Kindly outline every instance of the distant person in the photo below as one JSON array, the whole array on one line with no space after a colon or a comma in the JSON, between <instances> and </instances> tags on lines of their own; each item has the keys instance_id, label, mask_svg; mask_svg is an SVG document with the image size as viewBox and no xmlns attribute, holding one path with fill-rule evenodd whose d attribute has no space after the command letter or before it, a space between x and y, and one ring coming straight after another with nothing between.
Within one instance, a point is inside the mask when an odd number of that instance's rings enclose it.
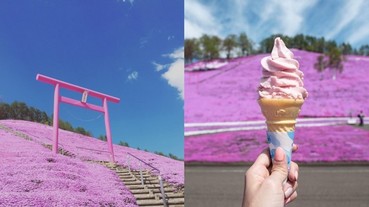
<instances>
[{"instance_id":1,"label":"distant person","mask_svg":"<svg viewBox=\"0 0 369 207\"><path fill-rule=\"evenodd\" d=\"M363 126L364 124L364 116L363 111L360 111L359 115L358 113L359 121L359 126Z\"/></svg>"},{"instance_id":2,"label":"distant person","mask_svg":"<svg viewBox=\"0 0 369 207\"><path fill-rule=\"evenodd\" d=\"M291 162L290 170L288 172L286 157L283 149L279 147L276 150L274 160L272 161L269 154L269 149L264 150L258 157L252 166L247 171L245 177L245 183L243 203L242 207L282 207L296 199L297 195L296 189L298 185L297 181L298 177L298 164ZM297 151L297 146L294 144L293 151Z\"/></svg>"}]
</instances>

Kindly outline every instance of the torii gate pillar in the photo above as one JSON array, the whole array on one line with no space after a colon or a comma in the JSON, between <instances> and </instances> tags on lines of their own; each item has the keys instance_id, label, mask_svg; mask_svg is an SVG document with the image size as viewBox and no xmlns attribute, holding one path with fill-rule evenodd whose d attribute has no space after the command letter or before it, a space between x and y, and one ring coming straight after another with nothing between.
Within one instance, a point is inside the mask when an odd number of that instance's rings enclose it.
<instances>
[{"instance_id":1,"label":"torii gate pillar","mask_svg":"<svg viewBox=\"0 0 369 207\"><path fill-rule=\"evenodd\" d=\"M52 78L39 74L36 75L36 80L50 84L55 85L54 92L54 103L53 126L53 145L52 149L53 153L57 154L58 152L59 118L59 103L61 102L93 110L104 113L105 124L108 147L108 150L110 154L110 161L115 162L114 152L113 147L112 140L107 102L109 101L119 103L120 99L118 98L101 93L88 89L75 85L68 83ZM82 100L80 101L66 97L60 96L60 88L65 88L74 91L82 93ZM103 107L92 104L86 103L88 95L98 98L102 100Z\"/></svg>"}]
</instances>

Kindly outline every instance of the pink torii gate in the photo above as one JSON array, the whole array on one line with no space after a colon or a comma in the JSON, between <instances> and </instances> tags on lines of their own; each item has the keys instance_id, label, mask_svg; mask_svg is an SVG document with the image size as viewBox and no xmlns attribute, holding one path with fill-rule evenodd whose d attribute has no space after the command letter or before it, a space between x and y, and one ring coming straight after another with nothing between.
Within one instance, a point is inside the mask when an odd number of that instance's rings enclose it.
<instances>
[{"instance_id":1,"label":"pink torii gate","mask_svg":"<svg viewBox=\"0 0 369 207\"><path fill-rule=\"evenodd\" d=\"M46 76L37 73L36 80L53 85L55 86L54 95L54 105L53 128L53 145L52 150L55 154L58 153L58 142L59 120L59 103L61 102L85 108L104 113L106 132L109 154L110 152L110 161L115 162L114 152L113 149L109 117L107 100L115 103L119 103L120 99L115 97L111 96L98 92L75 85ZM81 101L61 96L60 93L60 88L63 88L82 93L82 99ZM99 106L92 104L86 103L88 95L101 99L103 106Z\"/></svg>"}]
</instances>

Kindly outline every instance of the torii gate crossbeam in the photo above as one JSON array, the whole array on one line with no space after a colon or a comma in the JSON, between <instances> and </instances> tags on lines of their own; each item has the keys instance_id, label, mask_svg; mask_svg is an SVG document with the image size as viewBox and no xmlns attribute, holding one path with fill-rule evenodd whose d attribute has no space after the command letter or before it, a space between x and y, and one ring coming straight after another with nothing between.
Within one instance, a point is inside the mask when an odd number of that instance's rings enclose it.
<instances>
[{"instance_id":1,"label":"torii gate crossbeam","mask_svg":"<svg viewBox=\"0 0 369 207\"><path fill-rule=\"evenodd\" d=\"M105 124L108 148L110 155L110 161L115 162L110 125L108 109L108 105L107 102L110 101L115 103L119 103L120 99L115 97L98 92L82 87L72 84L56 79L46 76L37 73L36 80L53 85L55 86L54 93L54 104L53 127L53 145L52 150L55 154L58 153L59 116L59 104L60 102L69 104L80 107L85 108L104 113ZM82 99L81 101L61 96L60 93L60 88L63 88L82 93ZM102 106L98 106L93 104L86 103L87 97L89 95L98 98L102 99Z\"/></svg>"}]
</instances>

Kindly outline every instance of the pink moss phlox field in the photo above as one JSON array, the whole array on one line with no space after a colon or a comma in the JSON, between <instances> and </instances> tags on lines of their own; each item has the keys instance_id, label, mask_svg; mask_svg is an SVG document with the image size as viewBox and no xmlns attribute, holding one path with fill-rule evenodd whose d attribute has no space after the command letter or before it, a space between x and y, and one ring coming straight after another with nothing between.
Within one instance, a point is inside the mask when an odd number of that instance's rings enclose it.
<instances>
[{"instance_id":1,"label":"pink moss phlox field","mask_svg":"<svg viewBox=\"0 0 369 207\"><path fill-rule=\"evenodd\" d=\"M299 145L298 151L292 155L292 160L299 162L336 162L369 161L369 132L361 129L350 126L327 126L321 127L297 128L296 132L295 143ZM228 132L209 135L202 135L186 138L185 142L186 162L253 162L261 151L267 147L265 130L253 130L251 131Z\"/></svg>"},{"instance_id":2,"label":"pink moss phlox field","mask_svg":"<svg viewBox=\"0 0 369 207\"><path fill-rule=\"evenodd\" d=\"M143 160L159 170L163 179L178 186L184 186L184 165L182 161L178 161L165 157L151 153L122 146L114 145L115 158L118 163L122 165L128 165L127 152L128 152ZM78 158L82 160L109 161L109 156L107 144L106 142L93 138L67 131L63 130L59 130L59 147L72 153ZM0 124L4 125L29 136L35 143L52 145L52 132L53 128L49 126L26 121L14 120L1 120ZM139 169L140 165L140 162L130 156L129 163L132 169ZM158 174L157 170L153 172L151 167L142 164L141 167L146 170L152 171L153 174Z\"/></svg>"},{"instance_id":3,"label":"pink moss phlox field","mask_svg":"<svg viewBox=\"0 0 369 207\"><path fill-rule=\"evenodd\" d=\"M270 54L260 54L236 59L229 62L227 65L216 70L197 72L185 72L185 123L202 122L232 121L253 120L262 120L264 118L256 101L258 97L257 90L261 74L260 60ZM305 86L309 93L308 97L302 108L300 116L328 117L335 116L348 116L351 111L354 116L362 109L365 114L369 114L369 108L367 102L369 99L369 76L365 75L369 73L369 57L355 56L346 56L343 73L336 75L336 80L332 79L334 72L328 69L322 73L318 73L313 66L317 58L321 54L292 49L292 50L300 64L300 70L305 74L304 79Z\"/></svg>"},{"instance_id":4,"label":"pink moss phlox field","mask_svg":"<svg viewBox=\"0 0 369 207\"><path fill-rule=\"evenodd\" d=\"M257 91L261 75L260 59L270 54L260 54L231 60L226 66L211 71L191 72L185 70L185 123L226 122L237 121L256 121L265 120L257 103L258 95ZM304 74L304 84L309 93L300 113L300 117L345 117L351 115L355 118L361 109L367 116L369 112L368 102L369 98L369 57L348 55L343 63L344 69L341 74L336 73L336 80L333 80L334 71L328 69L320 74L314 68L317 57L322 54L291 49L300 64L300 69ZM293 155L293 160L308 162L359 161L369 161L368 149L369 132L349 126L332 126L323 127L297 128L295 142L300 144L299 151ZM252 131L230 132L185 137L185 161L216 162L252 162L263 149L267 147L265 130L254 130ZM185 128L185 132L202 128ZM227 128L227 126L219 126L215 128Z\"/></svg>"},{"instance_id":5,"label":"pink moss phlox field","mask_svg":"<svg viewBox=\"0 0 369 207\"><path fill-rule=\"evenodd\" d=\"M27 140L0 129L0 150L1 156L0 169L0 206L87 206L125 206L132 207L136 206L134 197L123 184L115 173L108 169L98 164L90 163L60 155L53 155L51 151L40 145L32 141Z\"/></svg>"}]
</instances>

